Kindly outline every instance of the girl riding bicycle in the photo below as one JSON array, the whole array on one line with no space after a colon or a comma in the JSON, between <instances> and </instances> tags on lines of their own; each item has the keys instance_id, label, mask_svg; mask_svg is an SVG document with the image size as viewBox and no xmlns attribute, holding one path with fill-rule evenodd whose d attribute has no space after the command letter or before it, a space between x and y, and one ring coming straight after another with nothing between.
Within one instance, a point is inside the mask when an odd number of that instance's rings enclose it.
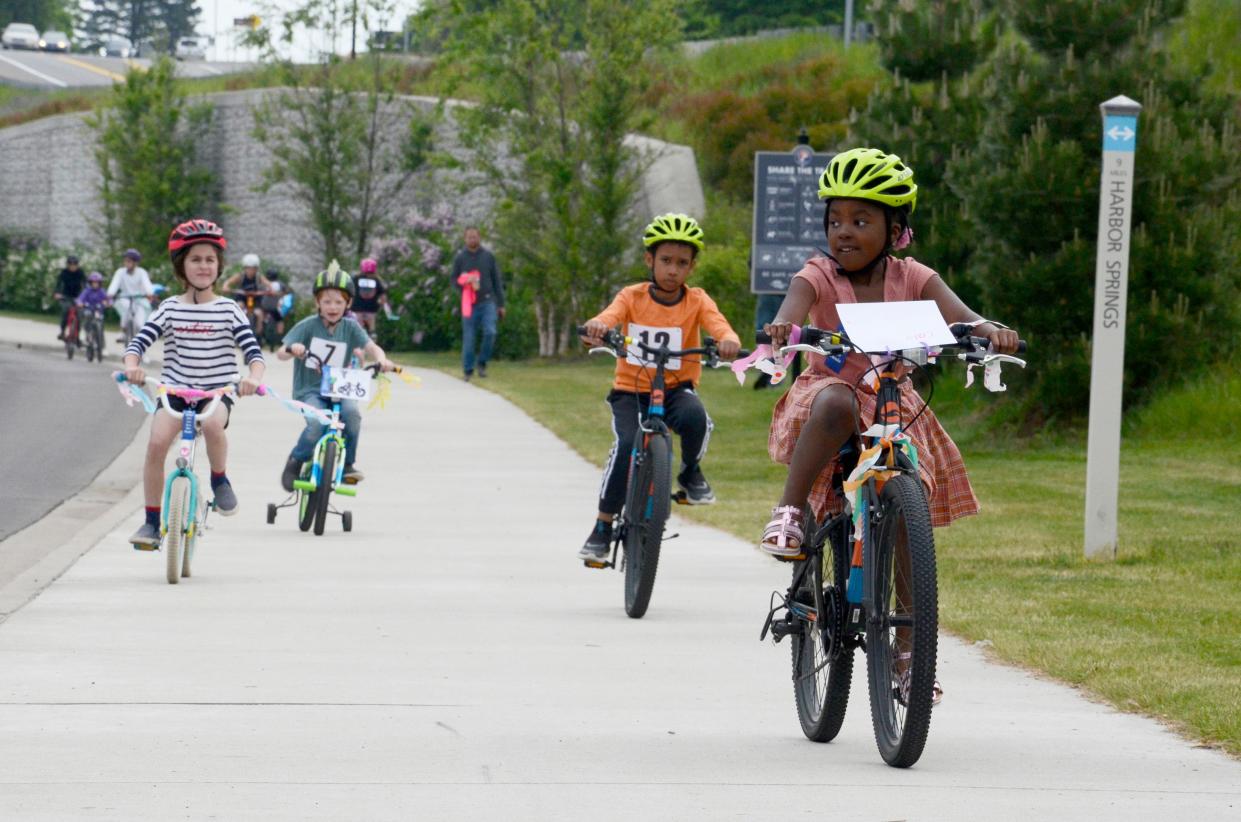
<instances>
[{"instance_id":1,"label":"girl riding bicycle","mask_svg":"<svg viewBox=\"0 0 1241 822\"><path fill-rule=\"evenodd\" d=\"M820 177L819 198L826 201L824 225L830 256L810 259L794 279L776 318L764 327L776 348L786 344L794 324L809 316L813 326L834 331L842 326L835 306L840 303L934 300L947 323L978 323L973 334L989 339L994 353L1015 353L1018 333L996 323L985 321L962 302L936 272L911 258L893 258L890 252L906 247L914 236L908 220L918 194L912 171L897 157L872 148L856 148L836 155ZM862 354L849 354L839 363L812 356L811 368L799 377L774 408L768 446L772 460L790 465L784 490L760 541L759 549L778 558L798 557L805 534L802 511L808 500L818 517L842 510L843 502L832 493L831 479L839 450L873 417L876 395L866 376L872 365ZM979 508L957 447L907 380L901 385L901 417L913 420L906 431L917 447L919 474L926 489L933 526L943 526L960 517L976 513Z\"/></svg>"},{"instance_id":2,"label":"girl riding bicycle","mask_svg":"<svg viewBox=\"0 0 1241 822\"><path fill-rule=\"evenodd\" d=\"M266 367L261 350L244 315L234 301L214 294L213 288L221 271L227 242L219 225L200 218L179 224L170 234L168 245L176 278L185 288L184 294L164 300L125 350L125 376L129 382L143 386L146 376L140 364L143 353L158 337L164 337L164 362L160 379L164 384L207 391L237 383L236 349L241 349L250 374L240 381L238 393L243 396L256 393ZM129 540L137 549L154 550L160 545L160 506L167 452L179 432L178 421L166 414L154 415L144 469L145 521ZM201 424L211 468L210 480L216 510L225 517L236 513L238 502L226 475L227 445L226 432L231 406L230 398L225 397L225 413L214 415ZM186 402L174 395L167 399L172 410L184 410Z\"/></svg>"},{"instance_id":3,"label":"girl riding bicycle","mask_svg":"<svg viewBox=\"0 0 1241 822\"><path fill-rule=\"evenodd\" d=\"M316 276L313 287L318 313L299 322L285 335L283 348L276 354L279 359L297 358L294 368L293 394L296 400L324 409L330 408L330 401L321 396L319 370L321 365L344 368L356 351L378 362L384 372L396 368L386 357L385 353L356 321L345 316L352 298L353 286L352 279L333 262L330 267ZM315 445L324 432L324 424L307 417L305 429L291 452L281 476L281 487L291 492L305 462L313 456ZM353 484L363 479L365 475L355 464L362 417L355 400L341 401L341 414L346 445L344 480ZM307 355L313 355L310 366L306 363Z\"/></svg>"},{"instance_id":4,"label":"girl riding bicycle","mask_svg":"<svg viewBox=\"0 0 1241 822\"><path fill-rule=\"evenodd\" d=\"M699 327L704 328L718 340L720 357L733 359L740 348L740 340L712 299L701 288L684 286L704 245L702 229L693 218L677 213L657 216L645 229L643 240L650 281L625 287L604 311L584 324L588 343L599 346L602 336L619 323L624 325L626 336L643 339L648 345L664 344L672 350L699 347ZM613 412L614 444L605 467L596 521L578 556L589 562L605 562L610 550L613 521L622 508L627 480L628 458L638 431L639 416L650 404L650 375L637 354L631 352L630 357L617 360L613 389L606 398ZM665 372L667 391L664 400L667 425L681 436L682 469L676 478L690 504L710 504L716 499L700 468L713 424L694 389L702 367L698 359L670 362Z\"/></svg>"}]
</instances>

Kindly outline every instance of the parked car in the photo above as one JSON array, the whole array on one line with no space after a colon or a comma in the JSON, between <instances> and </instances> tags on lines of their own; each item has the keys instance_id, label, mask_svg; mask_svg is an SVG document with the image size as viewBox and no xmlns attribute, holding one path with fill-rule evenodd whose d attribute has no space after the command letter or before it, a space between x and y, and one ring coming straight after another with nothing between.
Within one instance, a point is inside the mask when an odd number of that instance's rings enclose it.
<instances>
[{"instance_id":1,"label":"parked car","mask_svg":"<svg viewBox=\"0 0 1241 822\"><path fill-rule=\"evenodd\" d=\"M180 60L201 60L205 59L205 41L196 37L182 37L177 41L174 51L174 56Z\"/></svg>"},{"instance_id":2,"label":"parked car","mask_svg":"<svg viewBox=\"0 0 1241 822\"><path fill-rule=\"evenodd\" d=\"M63 32L55 30L49 30L44 32L39 41L39 47L45 51L69 52L70 48L70 41L68 35Z\"/></svg>"},{"instance_id":3,"label":"parked car","mask_svg":"<svg viewBox=\"0 0 1241 822\"><path fill-rule=\"evenodd\" d=\"M112 57L127 58L134 55L132 44L127 38L119 36L115 36L108 39L99 47L98 52L101 57Z\"/></svg>"},{"instance_id":4,"label":"parked car","mask_svg":"<svg viewBox=\"0 0 1241 822\"><path fill-rule=\"evenodd\" d=\"M33 25L14 22L7 25L3 33L0 37L0 45L7 49L18 49L16 48L35 50L39 50L39 34Z\"/></svg>"}]
</instances>

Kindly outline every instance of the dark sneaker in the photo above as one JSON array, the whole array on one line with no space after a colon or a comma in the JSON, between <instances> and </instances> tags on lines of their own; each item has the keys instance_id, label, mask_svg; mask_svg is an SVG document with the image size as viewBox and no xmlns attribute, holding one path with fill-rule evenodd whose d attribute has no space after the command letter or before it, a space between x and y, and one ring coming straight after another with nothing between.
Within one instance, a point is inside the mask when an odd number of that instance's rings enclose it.
<instances>
[{"instance_id":1,"label":"dark sneaker","mask_svg":"<svg viewBox=\"0 0 1241 822\"><path fill-rule=\"evenodd\" d=\"M294 489L293 482L299 478L302 467L302 461L290 457L287 462L282 472L281 479L281 485L285 491L291 493Z\"/></svg>"},{"instance_id":2,"label":"dark sneaker","mask_svg":"<svg viewBox=\"0 0 1241 822\"><path fill-rule=\"evenodd\" d=\"M473 375L473 371L468 371L464 373L463 379L467 382L471 381Z\"/></svg>"},{"instance_id":3,"label":"dark sneaker","mask_svg":"<svg viewBox=\"0 0 1241 822\"><path fill-rule=\"evenodd\" d=\"M685 491L686 502L691 505L712 504L716 501L713 491L703 475L699 466L695 465L694 467L683 469L677 478L678 485Z\"/></svg>"},{"instance_id":4,"label":"dark sneaker","mask_svg":"<svg viewBox=\"0 0 1241 822\"><path fill-rule=\"evenodd\" d=\"M237 498L229 482L223 482L214 489L214 506L216 511L223 516L232 516L238 511L238 503Z\"/></svg>"},{"instance_id":5,"label":"dark sneaker","mask_svg":"<svg viewBox=\"0 0 1241 822\"><path fill-rule=\"evenodd\" d=\"M481 378L487 378L487 367L485 363L480 363L478 367L478 376Z\"/></svg>"},{"instance_id":6,"label":"dark sneaker","mask_svg":"<svg viewBox=\"0 0 1241 822\"><path fill-rule=\"evenodd\" d=\"M349 484L354 484L361 481L365 478L365 474L354 465L347 465L344 470L342 477L343 481Z\"/></svg>"},{"instance_id":7,"label":"dark sneaker","mask_svg":"<svg viewBox=\"0 0 1241 822\"><path fill-rule=\"evenodd\" d=\"M578 557L586 562L602 564L607 562L610 556L613 533L613 523L596 520L594 527L579 552Z\"/></svg>"},{"instance_id":8,"label":"dark sneaker","mask_svg":"<svg viewBox=\"0 0 1241 822\"><path fill-rule=\"evenodd\" d=\"M136 550L140 550L153 551L159 548L161 541L160 531L158 526L145 521L131 536L129 540Z\"/></svg>"}]
</instances>

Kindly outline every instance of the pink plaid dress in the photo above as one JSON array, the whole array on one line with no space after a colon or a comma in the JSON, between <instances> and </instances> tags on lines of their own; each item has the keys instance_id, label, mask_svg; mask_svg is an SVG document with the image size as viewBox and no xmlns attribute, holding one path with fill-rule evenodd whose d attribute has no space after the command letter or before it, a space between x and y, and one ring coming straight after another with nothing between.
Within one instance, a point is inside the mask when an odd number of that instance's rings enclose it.
<instances>
[{"instance_id":1,"label":"pink plaid dress","mask_svg":"<svg viewBox=\"0 0 1241 822\"><path fill-rule=\"evenodd\" d=\"M818 393L829 385L842 384L853 390L859 408L859 427L866 428L873 419L876 396L868 380L861 379L871 365L866 356L850 353L839 373L832 371L821 356L811 355L811 368L801 375L774 407L768 447L772 460L789 465L802 427L810 415L813 402ZM945 526L957 518L977 513L979 508L958 448L928 407L906 431L918 450L919 472L927 492L933 526ZM810 260L798 275L815 289L816 299L810 311L810 323L819 328L836 330L841 327L835 304L858 302L848 277L837 274L831 259L821 257ZM885 301L918 300L935 271L909 258L888 258L883 294ZM840 511L844 502L832 492L831 479L837 461L833 458L814 482L809 499L817 517ZM901 383L902 415L906 420L916 414L924 402L908 381Z\"/></svg>"}]
</instances>

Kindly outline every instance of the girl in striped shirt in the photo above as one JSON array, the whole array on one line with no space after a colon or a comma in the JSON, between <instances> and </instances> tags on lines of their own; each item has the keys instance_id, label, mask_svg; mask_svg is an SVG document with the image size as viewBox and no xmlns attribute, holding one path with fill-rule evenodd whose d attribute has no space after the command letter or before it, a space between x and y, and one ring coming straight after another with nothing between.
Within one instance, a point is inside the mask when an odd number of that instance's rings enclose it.
<instances>
[{"instance_id":1,"label":"girl in striped shirt","mask_svg":"<svg viewBox=\"0 0 1241 822\"><path fill-rule=\"evenodd\" d=\"M176 276L186 292L163 301L125 350L125 375L129 382L142 385L147 377L140 364L143 353L158 338L164 338L164 362L160 380L170 385L207 391L238 382L236 348L241 350L250 373L240 381L238 393L243 396L256 393L266 368L260 347L236 301L215 294L213 288L223 266L223 253L228 245L218 224L197 218L177 226L170 235L168 247ZM159 548L160 505L167 451L179 433L178 421L163 413L152 417L151 433L144 466L145 521L129 540L139 551ZM237 499L226 476L227 442L225 431L231 411L231 399L226 397L224 409L201 423L211 470L210 482L217 512L228 517L237 512ZM187 404L178 397L168 397L172 409L183 411Z\"/></svg>"}]
</instances>

